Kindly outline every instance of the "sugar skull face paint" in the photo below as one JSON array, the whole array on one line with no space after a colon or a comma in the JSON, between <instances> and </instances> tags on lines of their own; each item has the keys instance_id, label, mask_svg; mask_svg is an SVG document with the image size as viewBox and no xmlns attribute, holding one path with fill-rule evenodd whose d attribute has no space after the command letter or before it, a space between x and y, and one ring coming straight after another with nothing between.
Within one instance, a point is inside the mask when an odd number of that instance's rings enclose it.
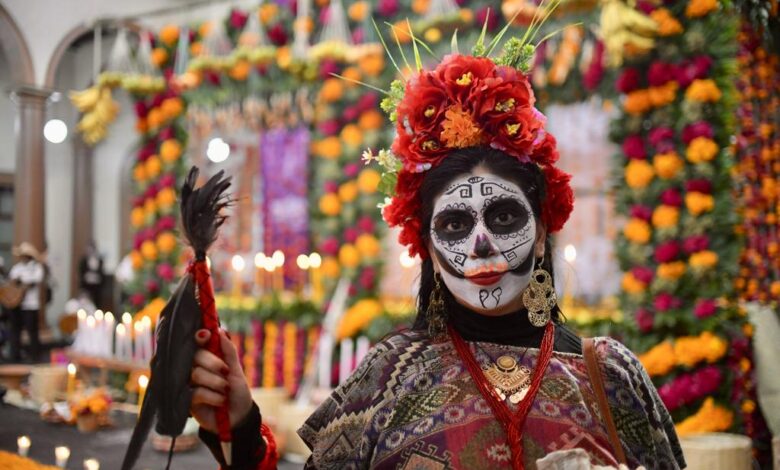
<instances>
[{"instance_id":1,"label":"sugar skull face paint","mask_svg":"<svg viewBox=\"0 0 780 470\"><path fill-rule=\"evenodd\" d=\"M516 302L529 283L534 260L534 249L537 233L536 222L530 205L522 190L514 183L489 173L472 173L458 178L439 196L434 205L430 236L434 252L440 266L442 279L452 294L462 303L477 311L487 312L503 309Z\"/></svg>"}]
</instances>

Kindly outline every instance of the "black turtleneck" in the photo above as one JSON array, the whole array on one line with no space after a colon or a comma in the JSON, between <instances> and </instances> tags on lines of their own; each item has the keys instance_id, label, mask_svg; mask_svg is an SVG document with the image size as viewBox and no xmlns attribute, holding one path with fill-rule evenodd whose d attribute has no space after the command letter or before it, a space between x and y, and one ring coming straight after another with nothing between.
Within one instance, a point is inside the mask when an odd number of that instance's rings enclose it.
<instances>
[{"instance_id":1,"label":"black turtleneck","mask_svg":"<svg viewBox=\"0 0 780 470\"><path fill-rule=\"evenodd\" d=\"M535 327L530 323L526 309L499 316L490 316L477 313L463 306L452 299L445 299L446 306L449 317L449 321L458 332L465 340L487 342L514 346L539 348L544 334L544 329ZM558 323L555 328L554 351L580 354L582 350L581 338L565 325Z\"/></svg>"}]
</instances>

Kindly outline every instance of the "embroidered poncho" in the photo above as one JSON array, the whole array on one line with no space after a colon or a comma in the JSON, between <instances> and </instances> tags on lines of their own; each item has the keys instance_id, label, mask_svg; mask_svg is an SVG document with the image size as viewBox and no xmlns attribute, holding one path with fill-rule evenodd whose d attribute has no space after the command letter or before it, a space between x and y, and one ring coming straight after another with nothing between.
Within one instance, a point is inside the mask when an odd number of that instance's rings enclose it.
<instances>
[{"instance_id":1,"label":"embroidered poncho","mask_svg":"<svg viewBox=\"0 0 780 470\"><path fill-rule=\"evenodd\" d=\"M313 451L306 468L331 469L391 468L399 469L510 469L510 450L504 432L449 341L433 342L422 332L407 331L393 336L374 347L353 375L320 406L298 432ZM593 463L616 465L582 355L555 351L525 425L524 452L526 469L536 468L535 461L553 451L580 447L588 452ZM648 470L683 468L684 462L670 417L645 371L635 356L624 346L611 338L597 338L596 348L613 417L631 468L643 464ZM533 369L539 349L480 342L468 342L477 360L486 367L501 355L511 355L521 364Z\"/></svg>"}]
</instances>

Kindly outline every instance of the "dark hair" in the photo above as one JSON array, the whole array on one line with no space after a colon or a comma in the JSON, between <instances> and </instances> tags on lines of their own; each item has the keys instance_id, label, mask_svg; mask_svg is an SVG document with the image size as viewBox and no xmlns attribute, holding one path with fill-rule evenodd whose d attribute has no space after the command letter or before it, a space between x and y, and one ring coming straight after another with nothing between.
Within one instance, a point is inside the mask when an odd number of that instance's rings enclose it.
<instances>
[{"instance_id":1,"label":"dark hair","mask_svg":"<svg viewBox=\"0 0 780 470\"><path fill-rule=\"evenodd\" d=\"M516 183L522 189L530 204L537 224L541 223L541 204L545 197L545 184L544 175L535 163L523 163L499 150L487 147L472 147L453 151L437 166L426 173L420 189L421 208L419 216L421 221L421 236L426 245L430 240L430 227L435 199L455 178L472 172L476 167L481 166L493 173ZM421 268L417 315L412 328L427 331L428 323L425 315L434 285L434 276L433 263L429 255L422 263ZM551 241L548 235L545 244L545 254L541 265L554 279L553 272ZM452 305L456 301L445 285L442 284L443 296L446 305ZM559 321L560 311L557 305L551 313L553 321Z\"/></svg>"}]
</instances>

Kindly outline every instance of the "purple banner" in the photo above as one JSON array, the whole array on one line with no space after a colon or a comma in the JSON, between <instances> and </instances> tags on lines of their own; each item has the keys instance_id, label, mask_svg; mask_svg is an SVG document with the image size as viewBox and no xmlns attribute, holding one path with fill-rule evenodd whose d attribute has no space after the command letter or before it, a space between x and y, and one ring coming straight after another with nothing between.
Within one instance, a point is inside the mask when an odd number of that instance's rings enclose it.
<instances>
[{"instance_id":1,"label":"purple banner","mask_svg":"<svg viewBox=\"0 0 780 470\"><path fill-rule=\"evenodd\" d=\"M293 129L276 129L267 131L261 134L260 158L263 220L264 230L264 251L268 256L276 250L284 252L286 260L285 267L285 279L289 280L295 272L295 259L300 254L309 252L309 223L308 200L309 131L304 127Z\"/></svg>"}]
</instances>

